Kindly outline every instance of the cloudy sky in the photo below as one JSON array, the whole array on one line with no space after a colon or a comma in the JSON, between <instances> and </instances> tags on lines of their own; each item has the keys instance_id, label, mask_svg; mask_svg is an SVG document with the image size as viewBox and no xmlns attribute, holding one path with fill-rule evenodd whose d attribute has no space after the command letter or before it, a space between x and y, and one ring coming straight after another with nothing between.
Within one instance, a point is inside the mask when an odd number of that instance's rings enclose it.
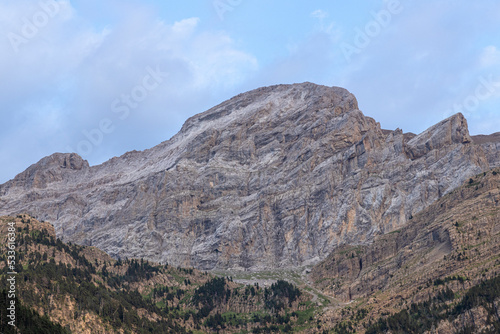
<instances>
[{"instance_id":1,"label":"cloudy sky","mask_svg":"<svg viewBox=\"0 0 500 334\"><path fill-rule=\"evenodd\" d=\"M205 110L239 93L267 85L308 81L329 86L343 86L356 95L361 110L381 123L383 128L419 133L435 123L457 112L462 112L468 118L471 134L500 132L500 2L496 0L467 1L463 0L374 0L370 1L312 0L308 1L216 0L169 1L161 0L1 0L0 5L0 120L0 183L5 182L41 158L56 152L77 152L94 165L129 151L149 148L173 136L188 117Z\"/></svg>"}]
</instances>

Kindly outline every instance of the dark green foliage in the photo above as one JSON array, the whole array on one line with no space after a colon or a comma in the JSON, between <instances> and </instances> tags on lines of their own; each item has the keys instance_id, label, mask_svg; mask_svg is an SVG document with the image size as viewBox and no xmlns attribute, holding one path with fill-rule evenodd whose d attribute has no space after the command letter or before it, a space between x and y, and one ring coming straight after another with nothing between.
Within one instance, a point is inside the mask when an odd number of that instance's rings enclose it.
<instances>
[{"instance_id":1,"label":"dark green foliage","mask_svg":"<svg viewBox=\"0 0 500 334\"><path fill-rule=\"evenodd\" d=\"M355 333L354 329L351 322L349 321L345 322L342 322L336 325L333 329L333 333L338 334L350 334Z\"/></svg>"},{"instance_id":2,"label":"dark green foliage","mask_svg":"<svg viewBox=\"0 0 500 334\"><path fill-rule=\"evenodd\" d=\"M451 281L458 281L463 284L466 279L464 277L456 275L457 276L452 276L446 277L443 279L438 278L432 283L436 286L443 285Z\"/></svg>"},{"instance_id":3,"label":"dark green foliage","mask_svg":"<svg viewBox=\"0 0 500 334\"><path fill-rule=\"evenodd\" d=\"M200 307L196 317L198 319L203 318L208 316L210 312L214 309L217 304L222 302L226 297L231 295L231 291L226 288L226 279L222 277L220 278L214 278L205 283L204 285L195 290L194 294L192 298L192 302L194 305Z\"/></svg>"},{"instance_id":4,"label":"dark green foliage","mask_svg":"<svg viewBox=\"0 0 500 334\"><path fill-rule=\"evenodd\" d=\"M205 322L205 326L206 326L215 330L219 329L218 328L222 329L226 328L225 323L225 319L218 313L213 316L209 316Z\"/></svg>"},{"instance_id":5,"label":"dark green foliage","mask_svg":"<svg viewBox=\"0 0 500 334\"><path fill-rule=\"evenodd\" d=\"M409 310L403 310L385 319L380 318L378 322L368 328L366 334L383 333L389 330L393 333L397 334L410 333L417 333L422 332L426 329L430 329L440 321L446 318L446 312L449 308L445 302L448 301L453 300L454 296L453 292L448 288L440 291L437 296L425 302L411 305Z\"/></svg>"},{"instance_id":6,"label":"dark green foliage","mask_svg":"<svg viewBox=\"0 0 500 334\"><path fill-rule=\"evenodd\" d=\"M155 275L154 274L159 272L159 267L155 266L151 266L147 261L145 263L142 258L140 261L132 259L126 273L125 274L123 279L130 282L136 282L144 279L148 280Z\"/></svg>"},{"instance_id":7,"label":"dark green foliage","mask_svg":"<svg viewBox=\"0 0 500 334\"><path fill-rule=\"evenodd\" d=\"M191 268L185 268L177 267L177 270L182 273L192 275L193 273L193 269Z\"/></svg>"},{"instance_id":8,"label":"dark green foliage","mask_svg":"<svg viewBox=\"0 0 500 334\"><path fill-rule=\"evenodd\" d=\"M286 281L282 280L278 280L276 283L272 284L270 288L264 288L264 294L265 304L268 309L273 309L276 311L283 309L285 305L285 299L288 300L289 307L297 299L300 297L301 293L299 289L292 284Z\"/></svg>"},{"instance_id":9,"label":"dark green foliage","mask_svg":"<svg viewBox=\"0 0 500 334\"><path fill-rule=\"evenodd\" d=\"M36 312L26 307L15 297L16 316L15 325L20 332L24 334L66 334L70 332L63 328L58 324L51 322L49 318L45 316L41 316ZM17 333L16 328L8 324L9 318L7 318L7 308L10 301L7 297L7 293L5 290L1 290L0 295L0 333L6 334Z\"/></svg>"},{"instance_id":10,"label":"dark green foliage","mask_svg":"<svg viewBox=\"0 0 500 334\"><path fill-rule=\"evenodd\" d=\"M497 332L500 332L500 318L498 312L494 303L495 299L500 298L500 275L494 278L483 282L478 285L471 288L456 306L451 313L451 315L456 316L473 308L481 306L485 308L488 313L488 323L492 324Z\"/></svg>"},{"instance_id":11,"label":"dark green foliage","mask_svg":"<svg viewBox=\"0 0 500 334\"><path fill-rule=\"evenodd\" d=\"M231 278L214 278L210 280L196 290L191 300L192 304L199 309L197 313L192 316L195 323L199 322L201 318L206 318L204 325L214 330L220 330L225 328L229 325L239 327L243 327L248 323L259 323L261 327L254 328L251 333L267 333L282 332L287 333L292 331L290 316L288 313L278 313L282 310L287 310L287 305L298 299L301 295L300 290L293 285L285 281L280 280L274 284L270 288L260 289L257 284L245 286L243 292L236 290L232 291L227 284ZM254 303L264 303L265 308L274 312L274 315L253 313L250 317L243 317L236 319L233 317L210 313L216 307L227 302L231 296L245 300L250 300Z\"/></svg>"},{"instance_id":12,"label":"dark green foliage","mask_svg":"<svg viewBox=\"0 0 500 334\"><path fill-rule=\"evenodd\" d=\"M356 314L354 318L354 321L358 322L364 319L368 314L368 310L361 308L362 309L358 309Z\"/></svg>"}]
</instances>

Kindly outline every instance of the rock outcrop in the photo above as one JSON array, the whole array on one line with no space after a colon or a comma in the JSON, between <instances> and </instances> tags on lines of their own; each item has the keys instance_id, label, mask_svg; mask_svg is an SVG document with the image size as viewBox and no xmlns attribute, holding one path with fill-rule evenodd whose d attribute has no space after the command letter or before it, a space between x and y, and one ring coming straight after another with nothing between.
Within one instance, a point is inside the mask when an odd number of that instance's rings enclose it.
<instances>
[{"instance_id":1,"label":"rock outcrop","mask_svg":"<svg viewBox=\"0 0 500 334\"><path fill-rule=\"evenodd\" d=\"M407 152L410 159L414 160L423 156L434 150L445 148L453 144L463 144L471 142L471 137L469 136L467 123L465 119L461 116L448 118L433 126L426 131L412 138L407 144Z\"/></svg>"},{"instance_id":2,"label":"rock outcrop","mask_svg":"<svg viewBox=\"0 0 500 334\"><path fill-rule=\"evenodd\" d=\"M473 143L468 133L466 119L458 113L416 136L399 131L383 131L378 123L360 112L355 97L345 89L304 83L260 88L237 96L205 112L188 119L178 134L154 148L140 152L130 152L93 167L75 155L59 154L43 159L13 180L0 186L0 214L28 213L54 223L58 236L67 241L96 246L117 257L144 257L155 261L206 269L242 269L255 270L291 267L315 263L323 259L341 244L368 244L374 237L401 228L407 220L473 175L488 169L496 160L484 147Z\"/></svg>"}]
</instances>

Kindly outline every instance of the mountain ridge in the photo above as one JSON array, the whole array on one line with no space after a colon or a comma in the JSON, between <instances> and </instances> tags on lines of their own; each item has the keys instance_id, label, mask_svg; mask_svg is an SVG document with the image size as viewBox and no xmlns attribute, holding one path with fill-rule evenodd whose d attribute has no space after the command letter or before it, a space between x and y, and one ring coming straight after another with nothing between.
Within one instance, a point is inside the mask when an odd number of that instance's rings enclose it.
<instances>
[{"instance_id":1,"label":"mountain ridge","mask_svg":"<svg viewBox=\"0 0 500 334\"><path fill-rule=\"evenodd\" d=\"M54 222L58 236L64 240L99 247L116 257L140 257L203 269L219 268L249 270L293 267L317 263L339 245L369 243L375 235L392 231L404 225L409 217L429 205L468 178L498 163L496 152L484 145L475 145L469 134L465 118L460 114L454 115L418 135L407 135L398 129L389 133L381 129L380 124L360 111L355 97L345 89L304 83L260 88L239 95L187 120L180 131L169 140L142 152L132 151L93 167L75 154L55 155L51 166L35 164L12 180L0 186L0 215L25 212Z\"/></svg>"}]
</instances>

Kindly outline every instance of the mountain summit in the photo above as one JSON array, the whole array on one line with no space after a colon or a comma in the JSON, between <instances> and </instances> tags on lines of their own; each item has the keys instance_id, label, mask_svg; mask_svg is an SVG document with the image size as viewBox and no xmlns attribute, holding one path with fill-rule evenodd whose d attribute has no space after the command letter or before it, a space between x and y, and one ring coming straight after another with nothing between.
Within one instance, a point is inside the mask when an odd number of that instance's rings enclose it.
<instances>
[{"instance_id":1,"label":"mountain summit","mask_svg":"<svg viewBox=\"0 0 500 334\"><path fill-rule=\"evenodd\" d=\"M54 223L57 235L66 241L96 246L116 257L142 257L159 262L202 269L234 269L257 270L293 267L315 263L325 258L339 245L370 243L376 235L399 229L414 215L472 176L500 163L494 144L487 141L475 144L468 132L466 119L460 114L454 115L416 136L402 132L382 130L377 122L360 111L355 97L345 89L304 83L260 88L237 96L209 110L188 119L178 134L157 146L141 152L129 152L92 168L76 154L55 154L42 160L0 187L0 215L24 212Z\"/></svg>"}]
</instances>

